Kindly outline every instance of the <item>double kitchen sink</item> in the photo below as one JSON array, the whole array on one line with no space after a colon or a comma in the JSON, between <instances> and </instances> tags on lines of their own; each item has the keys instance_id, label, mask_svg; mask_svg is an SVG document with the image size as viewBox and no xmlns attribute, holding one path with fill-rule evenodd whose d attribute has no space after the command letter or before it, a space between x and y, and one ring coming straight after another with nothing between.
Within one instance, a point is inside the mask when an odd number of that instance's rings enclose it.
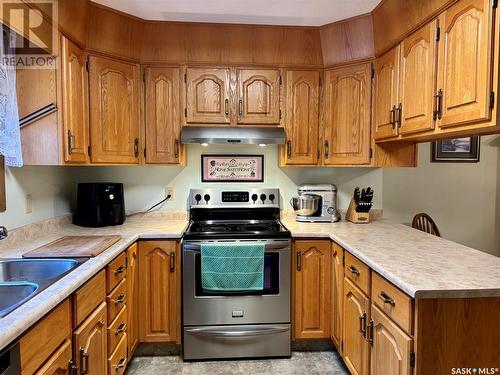
<instances>
[{"instance_id":1,"label":"double kitchen sink","mask_svg":"<svg viewBox=\"0 0 500 375\"><path fill-rule=\"evenodd\" d=\"M79 258L77 259L0 259L0 318L6 315L57 281L83 263L88 258Z\"/></svg>"}]
</instances>

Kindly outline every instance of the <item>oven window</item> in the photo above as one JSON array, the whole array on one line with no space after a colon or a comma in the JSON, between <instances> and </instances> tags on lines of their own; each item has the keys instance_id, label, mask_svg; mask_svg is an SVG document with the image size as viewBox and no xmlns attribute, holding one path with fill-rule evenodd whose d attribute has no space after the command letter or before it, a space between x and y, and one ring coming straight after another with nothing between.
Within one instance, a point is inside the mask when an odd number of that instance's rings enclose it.
<instances>
[{"instance_id":1,"label":"oven window","mask_svg":"<svg viewBox=\"0 0 500 375\"><path fill-rule=\"evenodd\" d=\"M203 290L201 279L201 254L197 253L195 256L195 267L196 289L196 296L218 296L225 295L223 296L248 295L279 295L279 253L274 252L272 253L265 253L264 260L264 287L262 291L253 291L231 292L208 292Z\"/></svg>"}]
</instances>

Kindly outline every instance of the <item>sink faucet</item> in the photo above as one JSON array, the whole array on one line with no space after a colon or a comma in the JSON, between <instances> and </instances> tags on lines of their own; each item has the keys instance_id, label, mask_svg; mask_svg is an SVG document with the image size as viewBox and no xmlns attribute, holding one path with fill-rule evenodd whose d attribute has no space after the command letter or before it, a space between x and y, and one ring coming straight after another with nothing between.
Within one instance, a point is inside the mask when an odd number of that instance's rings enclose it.
<instances>
[{"instance_id":1,"label":"sink faucet","mask_svg":"<svg viewBox=\"0 0 500 375\"><path fill-rule=\"evenodd\" d=\"M5 239L8 235L8 230L4 226L0 226L0 240L1 240Z\"/></svg>"}]
</instances>

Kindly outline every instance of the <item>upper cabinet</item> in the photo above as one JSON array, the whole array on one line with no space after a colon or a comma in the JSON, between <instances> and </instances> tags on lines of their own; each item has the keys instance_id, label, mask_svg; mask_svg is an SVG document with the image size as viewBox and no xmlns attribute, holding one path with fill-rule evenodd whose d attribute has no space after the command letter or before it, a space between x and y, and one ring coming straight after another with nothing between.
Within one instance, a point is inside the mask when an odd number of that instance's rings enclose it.
<instances>
[{"instance_id":1,"label":"upper cabinet","mask_svg":"<svg viewBox=\"0 0 500 375\"><path fill-rule=\"evenodd\" d=\"M319 123L319 87L320 75L318 71L309 71L289 70L286 76L286 119L285 126L287 137L282 162L286 165L317 165L319 151L318 147Z\"/></svg>"},{"instance_id":2,"label":"upper cabinet","mask_svg":"<svg viewBox=\"0 0 500 375\"><path fill-rule=\"evenodd\" d=\"M323 150L324 165L357 165L370 164L371 160L370 152L371 142L371 64L364 64L326 71L325 76L325 112Z\"/></svg>"},{"instance_id":3,"label":"upper cabinet","mask_svg":"<svg viewBox=\"0 0 500 375\"><path fill-rule=\"evenodd\" d=\"M91 56L89 61L90 65L90 124L91 146L91 161L99 163L114 163L137 164L139 160L140 141L139 84L139 69L138 65L118 61L106 58Z\"/></svg>"},{"instance_id":4,"label":"upper cabinet","mask_svg":"<svg viewBox=\"0 0 500 375\"><path fill-rule=\"evenodd\" d=\"M279 69L263 69L259 70L253 69L237 69L238 101L237 124L279 125L281 116L280 103L280 92L281 78Z\"/></svg>"},{"instance_id":5,"label":"upper cabinet","mask_svg":"<svg viewBox=\"0 0 500 375\"><path fill-rule=\"evenodd\" d=\"M145 69L145 116L146 146L145 153L146 163L169 164L180 164L183 149L180 143L180 130L181 126L180 105L180 79L181 75L180 68L160 67L149 67Z\"/></svg>"}]
</instances>

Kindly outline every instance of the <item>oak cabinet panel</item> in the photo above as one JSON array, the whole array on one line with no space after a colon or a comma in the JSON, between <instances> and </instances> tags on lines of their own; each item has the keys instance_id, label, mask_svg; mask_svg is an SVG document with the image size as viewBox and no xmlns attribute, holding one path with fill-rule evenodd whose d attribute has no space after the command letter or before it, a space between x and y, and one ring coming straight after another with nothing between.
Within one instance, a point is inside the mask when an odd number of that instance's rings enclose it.
<instances>
[{"instance_id":1,"label":"oak cabinet panel","mask_svg":"<svg viewBox=\"0 0 500 375\"><path fill-rule=\"evenodd\" d=\"M442 90L442 112L439 117L438 125L442 128L489 120L492 112L489 106L489 100L491 88L492 64L492 9L490 0L464 0L457 3L438 16L442 34L439 49L438 78L438 89Z\"/></svg>"},{"instance_id":2,"label":"oak cabinet panel","mask_svg":"<svg viewBox=\"0 0 500 375\"><path fill-rule=\"evenodd\" d=\"M331 338L337 349L341 353L342 345L341 347L342 337L342 322L343 300L343 287L344 271L343 262L344 252L343 248L332 242L331 269Z\"/></svg>"},{"instance_id":3,"label":"oak cabinet panel","mask_svg":"<svg viewBox=\"0 0 500 375\"><path fill-rule=\"evenodd\" d=\"M247 124L278 125L280 122L280 87L281 83L280 72L278 69L238 69L237 73L238 95L239 93L237 124Z\"/></svg>"},{"instance_id":4,"label":"oak cabinet panel","mask_svg":"<svg viewBox=\"0 0 500 375\"><path fill-rule=\"evenodd\" d=\"M330 338L330 332L330 241L313 241L301 240L294 243L295 256L293 261L294 279L293 283L294 291L293 317L294 335L295 339Z\"/></svg>"},{"instance_id":5,"label":"oak cabinet panel","mask_svg":"<svg viewBox=\"0 0 500 375\"><path fill-rule=\"evenodd\" d=\"M318 161L319 111L319 84L320 76L318 71L305 71L291 70L287 72L286 87L287 96L286 103L286 129L287 137L283 152L285 165L317 165Z\"/></svg>"},{"instance_id":6,"label":"oak cabinet panel","mask_svg":"<svg viewBox=\"0 0 500 375\"><path fill-rule=\"evenodd\" d=\"M402 104L400 116L399 131L400 134L407 134L429 130L433 130L435 126L434 116L434 98L436 86L437 45L436 38L437 21L429 23L405 39L401 45L401 59L400 80L401 100Z\"/></svg>"},{"instance_id":7,"label":"oak cabinet panel","mask_svg":"<svg viewBox=\"0 0 500 375\"><path fill-rule=\"evenodd\" d=\"M139 243L139 314L141 323L139 327L140 342L176 342L178 338L178 328L180 312L179 298L180 294L180 260L178 254L177 243L173 241L148 241Z\"/></svg>"},{"instance_id":8,"label":"oak cabinet panel","mask_svg":"<svg viewBox=\"0 0 500 375\"><path fill-rule=\"evenodd\" d=\"M74 365L72 358L72 342L68 338L57 350L39 370L34 375L71 375L73 374L72 370Z\"/></svg>"},{"instance_id":9,"label":"oak cabinet panel","mask_svg":"<svg viewBox=\"0 0 500 375\"><path fill-rule=\"evenodd\" d=\"M187 68L185 77L186 85L186 107L185 111L186 123L191 124L230 124L230 69L198 68Z\"/></svg>"},{"instance_id":10,"label":"oak cabinet panel","mask_svg":"<svg viewBox=\"0 0 500 375\"><path fill-rule=\"evenodd\" d=\"M370 164L371 159L370 154L371 142L371 64L365 64L325 71L325 114L324 137L324 165Z\"/></svg>"},{"instance_id":11,"label":"oak cabinet panel","mask_svg":"<svg viewBox=\"0 0 500 375\"><path fill-rule=\"evenodd\" d=\"M375 86L374 95L374 109L375 113L374 117L375 125L375 139L381 139L394 137L398 135L396 124L396 110L399 105L399 73L400 51L399 45L376 60L374 64L374 82Z\"/></svg>"},{"instance_id":12,"label":"oak cabinet panel","mask_svg":"<svg viewBox=\"0 0 500 375\"><path fill-rule=\"evenodd\" d=\"M64 158L65 162L81 163L85 163L89 161L88 153L89 139L88 76L86 66L87 61L85 53L67 38L63 36L61 37L62 99L62 120L63 124Z\"/></svg>"},{"instance_id":13,"label":"oak cabinet panel","mask_svg":"<svg viewBox=\"0 0 500 375\"><path fill-rule=\"evenodd\" d=\"M146 92L145 107L145 111L146 121L145 125L146 135L146 163L165 164L179 164L181 154L180 135L181 125L180 110L180 68L158 67L145 68L145 88Z\"/></svg>"},{"instance_id":14,"label":"oak cabinet panel","mask_svg":"<svg viewBox=\"0 0 500 375\"><path fill-rule=\"evenodd\" d=\"M344 278L343 324L343 352L344 360L351 373L355 375L367 375L369 372L368 363L369 365L369 345L366 339L367 328L367 324L369 317L369 299L348 279Z\"/></svg>"},{"instance_id":15,"label":"oak cabinet panel","mask_svg":"<svg viewBox=\"0 0 500 375\"><path fill-rule=\"evenodd\" d=\"M371 365L371 375L409 375L413 372L410 362L410 356L413 349L413 340L403 331L380 311L377 306L372 304L370 328L372 330Z\"/></svg>"},{"instance_id":16,"label":"oak cabinet panel","mask_svg":"<svg viewBox=\"0 0 500 375\"><path fill-rule=\"evenodd\" d=\"M96 163L137 164L139 160L140 115L139 110L139 69L138 65L113 60L106 58L91 56L89 61L90 65L90 121L91 143L91 161Z\"/></svg>"},{"instance_id":17,"label":"oak cabinet panel","mask_svg":"<svg viewBox=\"0 0 500 375\"><path fill-rule=\"evenodd\" d=\"M130 360L139 342L139 318L138 314L139 306L139 280L138 257L138 245L136 243L128 248L127 253L127 290L128 294L127 305L127 317L128 319L127 330L128 348L129 358Z\"/></svg>"},{"instance_id":18,"label":"oak cabinet panel","mask_svg":"<svg viewBox=\"0 0 500 375\"><path fill-rule=\"evenodd\" d=\"M106 312L106 304L102 303L89 317L73 334L73 342L75 363L78 367L79 373L100 374L107 374L107 334L106 329L107 325Z\"/></svg>"}]
</instances>

